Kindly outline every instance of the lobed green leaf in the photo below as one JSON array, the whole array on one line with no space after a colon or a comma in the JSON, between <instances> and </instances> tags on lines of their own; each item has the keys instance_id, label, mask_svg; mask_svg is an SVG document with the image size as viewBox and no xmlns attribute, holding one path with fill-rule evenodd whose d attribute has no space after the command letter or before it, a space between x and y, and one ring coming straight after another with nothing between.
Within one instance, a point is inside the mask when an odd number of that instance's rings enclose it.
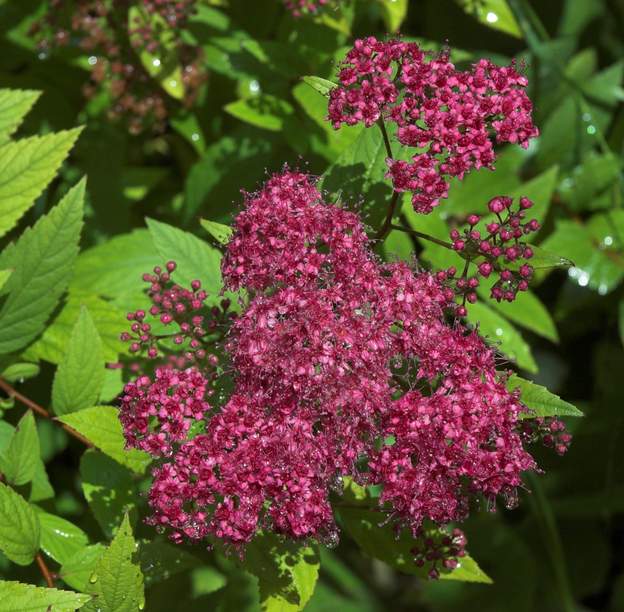
<instances>
[{"instance_id":1,"label":"lobed green leaf","mask_svg":"<svg viewBox=\"0 0 624 612\"><path fill-rule=\"evenodd\" d=\"M55 176L61 164L73 146L82 128L78 128L67 131L63 131L42 136L35 136L0 146L0 211L0 237L8 232L34 203L35 199L39 196Z\"/></svg>"},{"instance_id":2,"label":"lobed green leaf","mask_svg":"<svg viewBox=\"0 0 624 612\"><path fill-rule=\"evenodd\" d=\"M39 91L28 90L0 89L0 144L4 144L19 126L27 114L38 99L41 94Z\"/></svg>"},{"instance_id":3,"label":"lobed green leaf","mask_svg":"<svg viewBox=\"0 0 624 612\"><path fill-rule=\"evenodd\" d=\"M35 225L24 232L9 254L14 271L5 286L8 296L0 311L0 354L12 352L24 347L41 333L49 316L68 285L77 253L82 224L85 181L81 180L47 215L39 219Z\"/></svg>"},{"instance_id":4,"label":"lobed green leaf","mask_svg":"<svg viewBox=\"0 0 624 612\"><path fill-rule=\"evenodd\" d=\"M257 537L248 547L243 565L244 569L258 578L261 609L270 612L283 612L303 610L313 593L318 578L319 566L318 551L313 547L292 541L283 541L273 534L266 533Z\"/></svg>"},{"instance_id":5,"label":"lobed green leaf","mask_svg":"<svg viewBox=\"0 0 624 612\"><path fill-rule=\"evenodd\" d=\"M507 384L508 389L513 390L519 388L521 393L520 399L527 407L531 409L531 413L522 415L524 418L566 416L580 417L585 415L573 405L563 400L558 396L542 386L520 377L514 374L508 379Z\"/></svg>"},{"instance_id":6,"label":"lobed green leaf","mask_svg":"<svg viewBox=\"0 0 624 612\"><path fill-rule=\"evenodd\" d=\"M110 545L98 560L94 571L89 580L87 591L94 596L85 609L91 612L135 612L144 607L144 592L143 577L138 561L137 544L133 536L127 515L123 521Z\"/></svg>"},{"instance_id":7,"label":"lobed green leaf","mask_svg":"<svg viewBox=\"0 0 624 612\"><path fill-rule=\"evenodd\" d=\"M58 420L70 426L91 441L96 447L119 463L138 473L143 473L151 461L150 455L135 449L126 450L121 424L118 418L118 409L111 406L95 406L58 417Z\"/></svg>"},{"instance_id":8,"label":"lobed green leaf","mask_svg":"<svg viewBox=\"0 0 624 612\"><path fill-rule=\"evenodd\" d=\"M102 348L102 342L88 309L83 306L69 339L64 357L59 365L54 378L52 390L52 406L55 413L61 415L80 410L95 405L102 389L105 363Z\"/></svg>"},{"instance_id":9,"label":"lobed green leaf","mask_svg":"<svg viewBox=\"0 0 624 612\"><path fill-rule=\"evenodd\" d=\"M73 612L81 608L92 598L88 595L59 589L39 587L14 581L0 581L0 594L1 608L3 612Z\"/></svg>"},{"instance_id":10,"label":"lobed green leaf","mask_svg":"<svg viewBox=\"0 0 624 612\"><path fill-rule=\"evenodd\" d=\"M0 482L0 549L8 559L19 565L29 565L33 560L40 546L40 525L38 517L34 509L19 494L9 487Z\"/></svg>"},{"instance_id":11,"label":"lobed green leaf","mask_svg":"<svg viewBox=\"0 0 624 612\"><path fill-rule=\"evenodd\" d=\"M19 486L27 484L33 480L37 466L40 461L40 452L39 439L32 411L28 410L19 421L5 450L0 456L0 470L4 475L8 483Z\"/></svg>"}]
</instances>

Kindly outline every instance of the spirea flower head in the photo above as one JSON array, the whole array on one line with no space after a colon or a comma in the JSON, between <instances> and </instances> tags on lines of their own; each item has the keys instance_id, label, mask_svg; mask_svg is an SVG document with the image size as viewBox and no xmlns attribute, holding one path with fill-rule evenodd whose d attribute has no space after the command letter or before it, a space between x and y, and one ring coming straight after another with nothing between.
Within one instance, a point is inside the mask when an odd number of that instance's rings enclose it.
<instances>
[{"instance_id":1,"label":"spirea flower head","mask_svg":"<svg viewBox=\"0 0 624 612\"><path fill-rule=\"evenodd\" d=\"M203 419L210 409L210 405L206 399L212 392L207 388L208 382L200 372L192 368L177 370L171 367L156 368L154 381L144 374L135 380L126 384L121 400L120 418L128 447L141 449L155 456L170 454L175 444L184 441L193 422Z\"/></svg>"},{"instance_id":2,"label":"spirea flower head","mask_svg":"<svg viewBox=\"0 0 624 612\"><path fill-rule=\"evenodd\" d=\"M211 419L206 433L186 443L175 456L174 461L156 469L154 483L150 493L150 502L154 510L152 524L170 528L175 540L190 539L198 540L210 535L234 545L250 541L260 526L269 526L275 531L294 538L319 537L335 530L332 511L328 501L328 489L334 476L331 448L324 435L314 432L314 421L305 414L298 415L292 406L290 411L271 413L266 406L250 398L234 395L220 414Z\"/></svg>"},{"instance_id":3,"label":"spirea flower head","mask_svg":"<svg viewBox=\"0 0 624 612\"><path fill-rule=\"evenodd\" d=\"M174 447L175 453L156 468L149 499L153 513L150 522L176 540L216 540L238 547L252 540L259 529L269 529L293 538L336 542L337 530L330 501L342 478L381 486L380 506L400 527L407 526L415 537L414 563L426 566L431 577L456 566L466 543L461 531L433 538L424 535L431 524L442 526L466 517L473 503L485 499L491 507L499 496L512 506L524 471L536 470L536 464L522 444L540 436L558 449L569 442L556 424L550 433L522 428L524 408L517 393L507 389L507 375L497 372L495 350L453 316L454 291L435 275L402 262L382 263L376 259L358 216L337 206L325 204L313 180L305 174L287 169L271 178L259 193L246 197L246 207L239 215L222 264L226 286L249 289L248 305L234 321L225 343L233 373L234 391L223 407L207 419L203 433ZM182 394L167 376L161 384L140 378L127 388L122 407L125 434L131 446L158 447L160 432L181 431L190 415L182 417L174 405L161 411L160 404Z\"/></svg>"},{"instance_id":4,"label":"spirea flower head","mask_svg":"<svg viewBox=\"0 0 624 612\"><path fill-rule=\"evenodd\" d=\"M518 417L524 408L513 395L507 392L501 381L483 379L477 371L471 379L463 379L462 384L450 388L445 383L428 397L417 391L409 392L393 403L384 419L384 436L392 436L394 443L385 446L369 463L373 481L383 483L382 502L389 502L396 511L407 520L415 534L426 518L440 524L464 520L468 514L470 501L477 494L494 504L498 495L502 495L508 505L513 506L517 497L516 489L522 484L521 473L536 468L534 460L523 447L521 437L517 430Z\"/></svg>"},{"instance_id":5,"label":"spirea flower head","mask_svg":"<svg viewBox=\"0 0 624 612\"><path fill-rule=\"evenodd\" d=\"M358 269L365 265L370 256L367 250L367 238L361 221L355 213L324 203L314 181L309 175L295 171L286 170L269 179L260 192L246 195L244 209L237 217L234 224L234 234L228 246L222 265L222 272L228 288L235 290L242 287L258 291L277 286L303 286L311 282L337 282L352 278Z\"/></svg>"},{"instance_id":6,"label":"spirea flower head","mask_svg":"<svg viewBox=\"0 0 624 612\"><path fill-rule=\"evenodd\" d=\"M380 120L395 125L397 141L403 146L415 149L409 161L404 152L396 159L388 159L388 174L396 191L412 193L412 202L417 212L428 213L447 195L449 181L453 176L461 179L471 170L483 167L494 168L495 156L494 143L514 143L527 148L529 140L539 134L531 119L532 104L526 93L527 80L514 66L500 67L485 59L480 60L467 71L458 70L450 60L448 51L436 54L423 51L417 44L397 40L381 41L371 37L357 40L353 49L348 52L339 74L340 85L330 92L329 119L335 127L363 123L367 128Z\"/></svg>"}]
</instances>

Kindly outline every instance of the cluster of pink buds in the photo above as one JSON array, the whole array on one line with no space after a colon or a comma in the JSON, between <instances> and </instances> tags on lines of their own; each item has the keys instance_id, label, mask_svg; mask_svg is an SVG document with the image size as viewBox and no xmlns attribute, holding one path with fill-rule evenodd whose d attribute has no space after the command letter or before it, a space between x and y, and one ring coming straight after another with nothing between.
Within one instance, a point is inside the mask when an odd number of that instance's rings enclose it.
<instances>
[{"instance_id":1,"label":"cluster of pink buds","mask_svg":"<svg viewBox=\"0 0 624 612\"><path fill-rule=\"evenodd\" d=\"M107 2L92 0L70 3L59 0L49 0L47 11L31 27L30 32L37 35L40 54L42 58L56 48L74 46L89 56L90 77L83 87L83 94L88 100L104 92L112 99L107 115L113 120L126 119L130 133L137 134L149 129L158 132L164 130L169 112L167 97L156 85L139 60L139 52L145 50L152 54L164 57L174 45L181 65L185 107L192 105L206 79L206 72L201 68L202 52L193 46L184 43L180 32L196 9L196 0L145 0L138 3L145 16L144 22L128 24L128 0L114 0ZM167 40L167 50L163 46L163 40Z\"/></svg>"},{"instance_id":2,"label":"cluster of pink buds","mask_svg":"<svg viewBox=\"0 0 624 612\"><path fill-rule=\"evenodd\" d=\"M516 211L512 197L498 196L489 201L488 209L494 215L483 221L486 231L477 229L482 220L476 213L467 217L468 227L461 232L455 228L450 234L453 248L469 261L475 262L478 274L469 278L465 275L455 281L456 292L463 298L462 306L466 301L473 303L478 299L475 290L479 285L478 275L487 279L494 274L498 277L491 289L491 296L498 301L513 301L519 291L526 291L533 274L533 267L527 263L533 256L533 250L524 238L540 229L540 224L535 218L525 222L526 211L533 206L533 202L525 197L520 197ZM440 280L454 277L456 270L450 269L439 276Z\"/></svg>"},{"instance_id":3,"label":"cluster of pink buds","mask_svg":"<svg viewBox=\"0 0 624 612\"><path fill-rule=\"evenodd\" d=\"M552 417L539 417L532 419L528 419L523 422L522 428L522 432L529 442L533 442L540 440L546 447L553 448L560 455L565 454L570 446L572 436L567 430L565 423L559 419Z\"/></svg>"},{"instance_id":4,"label":"cluster of pink buds","mask_svg":"<svg viewBox=\"0 0 624 612\"><path fill-rule=\"evenodd\" d=\"M407 162L405 152L388 158L388 174L396 191L412 193L412 203L417 212L428 213L447 195L450 178L456 177L461 180L467 172L483 167L494 168L495 156L494 143L514 143L526 148L530 139L539 134L531 118L532 104L526 93L527 79L516 70L515 65L500 67L483 58L468 71L460 71L450 62L448 50L435 54L423 51L417 44L397 40L381 41L370 37L357 40L353 49L348 53L339 73L340 85L330 92L329 119L335 127L362 123L368 127L378 122L396 125L396 138L402 146L417 149Z\"/></svg>"},{"instance_id":5,"label":"cluster of pink buds","mask_svg":"<svg viewBox=\"0 0 624 612\"><path fill-rule=\"evenodd\" d=\"M328 4L330 0L284 0L284 3L287 9L291 12L294 17L299 17L305 14L314 14L318 12L320 8Z\"/></svg>"},{"instance_id":6,"label":"cluster of pink buds","mask_svg":"<svg viewBox=\"0 0 624 612\"><path fill-rule=\"evenodd\" d=\"M423 567L427 564L430 568L428 575L430 579L438 579L440 575L440 567L446 570L452 570L458 567L462 558L466 556L466 537L460 529L455 528L449 535L440 530L427 530L420 528L418 536L418 543L410 551L413 556L416 566Z\"/></svg>"},{"instance_id":7,"label":"cluster of pink buds","mask_svg":"<svg viewBox=\"0 0 624 612\"><path fill-rule=\"evenodd\" d=\"M152 304L148 311L141 309L128 313L127 318L131 323L129 332L123 332L120 336L121 341L130 343L129 349L132 354L144 355L150 359L157 359L164 351L158 347L168 340L181 355L175 358L175 362L179 364L205 363L210 366L217 365L217 358L206 349L208 339L221 331L233 314L228 312L230 302L227 298L221 301L221 307L208 308L205 304L207 293L202 289L200 280L192 280L190 290L173 282L171 276L176 268L176 263L170 260L164 268L157 266L153 269L153 274L145 273L142 279L150 285L148 292ZM154 321L165 327L162 334L154 334Z\"/></svg>"}]
</instances>

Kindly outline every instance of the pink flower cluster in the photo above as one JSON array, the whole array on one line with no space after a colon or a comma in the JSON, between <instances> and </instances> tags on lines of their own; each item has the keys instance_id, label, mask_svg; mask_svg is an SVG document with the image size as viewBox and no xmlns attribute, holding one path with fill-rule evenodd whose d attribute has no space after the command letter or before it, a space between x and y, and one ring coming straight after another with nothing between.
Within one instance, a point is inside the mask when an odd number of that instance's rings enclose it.
<instances>
[{"instance_id":1,"label":"pink flower cluster","mask_svg":"<svg viewBox=\"0 0 624 612\"><path fill-rule=\"evenodd\" d=\"M470 500L483 496L492 503L500 494L511 505L523 471L537 469L534 460L523 448L519 417L526 409L497 372L494 351L473 331L446 320L453 303L454 292L427 272L416 271L405 263L384 264L375 259L357 214L324 203L310 176L287 169L271 178L259 193L248 195L222 264L227 288L249 290L250 303L234 322L226 345L235 375L235 391L222 409L208 419L203 433L178 445L190 419L203 419L207 412L205 384L194 370L158 370L155 382L143 377L126 387L122 413L128 443L158 455L172 447L176 452L154 470L154 481L149 496L152 524L168 531L175 541L217 538L234 546L249 542L260 527L295 538L314 538L332 544L338 535L329 498L342 490L341 477L349 476L362 484L382 485L381 509L421 538L425 521L443 525L466 517ZM429 546L425 543L413 552L416 564L428 563L434 578L440 568L452 569L463 553L464 537L455 532L447 541Z\"/></svg>"},{"instance_id":2,"label":"pink flower cluster","mask_svg":"<svg viewBox=\"0 0 624 612\"><path fill-rule=\"evenodd\" d=\"M328 4L329 0L284 0L284 3L287 9L291 12L294 17L300 17L305 14L312 14L316 13L324 6Z\"/></svg>"},{"instance_id":3,"label":"pink flower cluster","mask_svg":"<svg viewBox=\"0 0 624 612\"><path fill-rule=\"evenodd\" d=\"M388 159L388 174L396 191L412 193L412 202L417 212L428 213L447 195L450 177L462 179L468 171L482 167L493 168L495 160L494 143L512 143L527 147L529 140L539 134L531 119L532 104L525 91L527 80L513 66L500 67L483 58L468 71L458 70L450 60L448 51L435 55L424 51L416 44L397 40L381 41L370 37L358 40L348 53L339 74L340 85L331 91L328 114L334 128L361 123L368 127L379 121L396 125L396 137L403 146L419 149L408 160L404 154Z\"/></svg>"},{"instance_id":4,"label":"pink flower cluster","mask_svg":"<svg viewBox=\"0 0 624 612\"><path fill-rule=\"evenodd\" d=\"M156 368L154 381L144 374L135 380L126 384L121 399L120 420L123 426L127 447L141 449L155 456L171 454L175 444L184 441L193 422L204 418L211 407L205 398L213 394L212 389L208 389L208 380L196 369L177 370L170 366Z\"/></svg>"},{"instance_id":5,"label":"pink flower cluster","mask_svg":"<svg viewBox=\"0 0 624 612\"><path fill-rule=\"evenodd\" d=\"M491 296L498 301L514 301L518 291L526 291L533 274L533 267L526 262L533 257L533 250L522 238L539 230L541 225L535 218L523 223L527 210L533 206L533 202L524 196L519 199L518 209L514 210L512 197L498 196L489 201L488 209L495 217L485 224L486 234L476 228L482 219L477 215L469 215L468 220L469 228L460 233L457 229L452 230L450 235L454 249L464 255L467 259L476 263L479 277L488 278L494 273L498 277L491 289ZM479 279L475 276L471 278L461 278L456 281L456 291L472 304L478 299L474 289L479 285ZM438 274L439 279L453 278L455 270L448 270Z\"/></svg>"},{"instance_id":6,"label":"pink flower cluster","mask_svg":"<svg viewBox=\"0 0 624 612\"><path fill-rule=\"evenodd\" d=\"M162 342L168 340L182 353L172 360L178 367L198 363L215 366L217 357L207 350L207 343L211 336L219 332L225 322L234 315L227 312L231 303L227 299L221 300L221 308L207 308L205 302L208 297L199 280L191 280L191 289L185 288L172 281L172 275L177 267L175 262L169 260L164 269L159 266L154 267L153 274L145 273L142 279L150 285L148 295L152 303L148 311L141 309L128 313L127 318L131 323L129 332L123 332L120 336L121 341L130 342L129 351L136 354L144 354L150 359L156 359L163 354ZM166 329L160 334L153 333L155 322Z\"/></svg>"}]
</instances>

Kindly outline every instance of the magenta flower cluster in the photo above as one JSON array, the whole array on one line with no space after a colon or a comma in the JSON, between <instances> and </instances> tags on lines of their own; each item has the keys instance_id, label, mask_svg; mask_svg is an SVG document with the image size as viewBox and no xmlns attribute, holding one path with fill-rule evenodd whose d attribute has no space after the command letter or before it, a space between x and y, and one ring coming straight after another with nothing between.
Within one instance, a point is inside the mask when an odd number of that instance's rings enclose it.
<instances>
[{"instance_id":1,"label":"magenta flower cluster","mask_svg":"<svg viewBox=\"0 0 624 612\"><path fill-rule=\"evenodd\" d=\"M469 260L477 264L477 275L470 278L459 278L455 284L456 292L463 297L463 303L467 302L474 303L477 299L476 288L479 284L478 276L488 278L494 273L498 278L491 288L491 297L498 301L513 301L519 291L527 291L534 269L528 262L533 256L533 249L523 240L526 236L539 230L541 224L535 219L524 221L527 212L533 205L533 201L523 196L519 199L516 211L512 197L497 196L489 201L488 208L492 216L485 225L486 233L478 229L481 220L480 216L474 214L467 216L468 227L461 232L455 228L450 234L453 248ZM439 280L452 279L456 273L453 269L438 273Z\"/></svg>"},{"instance_id":2,"label":"magenta flower cluster","mask_svg":"<svg viewBox=\"0 0 624 612\"><path fill-rule=\"evenodd\" d=\"M208 340L215 332L219 331L233 314L228 312L230 302L226 299L222 300L219 307L206 308L207 292L202 289L200 280L192 280L190 289L173 282L172 275L176 268L176 262L168 261L164 269L157 265L153 270L153 274L145 273L142 279L149 284L148 296L152 304L148 311L141 309L128 313L127 317L131 324L129 332L123 332L120 336L121 340L129 343L129 352L139 355L143 355L152 360L165 356L180 368L196 364L215 366L217 362L216 356L207 349ZM159 344L168 339L178 350L174 355L171 351L158 350ZM154 325L159 325L161 333L154 333Z\"/></svg>"},{"instance_id":3,"label":"magenta flower cluster","mask_svg":"<svg viewBox=\"0 0 624 612\"><path fill-rule=\"evenodd\" d=\"M148 376L142 375L135 380L126 384L121 399L120 418L128 447L141 449L155 456L170 455L178 444L186 439L192 423L203 419L211 407L205 398L213 394L212 389L208 389L208 381L200 372L192 368L181 370L169 366L156 368L154 381Z\"/></svg>"},{"instance_id":4,"label":"magenta flower cluster","mask_svg":"<svg viewBox=\"0 0 624 612\"><path fill-rule=\"evenodd\" d=\"M458 70L450 60L448 50L436 55L423 51L417 44L397 40L381 41L370 37L357 40L353 49L349 51L339 73L340 85L330 92L329 119L335 127L362 123L368 127L379 121L396 126L396 137L401 145L412 148L414 152L408 156L405 150L396 158L388 157L388 176L397 192L411 192L414 210L428 214L448 193L449 181L453 176L461 180L468 171L482 167L494 168L495 156L494 143L515 143L527 148L529 140L539 134L531 118L532 104L525 91L527 80L514 66L500 67L483 58L468 71Z\"/></svg>"},{"instance_id":5,"label":"magenta flower cluster","mask_svg":"<svg viewBox=\"0 0 624 612\"><path fill-rule=\"evenodd\" d=\"M527 410L506 386L506 376L497 372L495 351L474 332L452 318L454 292L431 273L414 269L405 263L382 263L375 258L358 214L324 202L311 176L286 169L268 180L260 192L246 195L245 208L239 215L221 267L228 289L247 289L250 303L234 321L226 344L235 376L235 389L224 407L209 416L207 383L196 370L157 369L155 381L143 376L126 387L121 412L128 444L166 458L155 469L149 500L152 509L151 524L169 531L173 541L215 539L234 545L247 544L261 527L294 538L335 542L338 534L330 499L342 491L341 479L348 476L361 484L381 485L380 509L419 539L430 520L440 526L466 518L472 499L486 499L492 506L499 496L512 506L524 471L536 470L536 463L524 448L520 417ZM427 564L434 578L442 568L452 569L463 554L464 537L458 531L433 548L424 544L413 552L416 564ZM207 420L201 434L184 442L191 420Z\"/></svg>"},{"instance_id":6,"label":"magenta flower cluster","mask_svg":"<svg viewBox=\"0 0 624 612\"><path fill-rule=\"evenodd\" d=\"M284 0L284 3L287 9L291 12L294 17L299 17L305 14L316 14L321 8L329 3L329 0Z\"/></svg>"}]
</instances>

